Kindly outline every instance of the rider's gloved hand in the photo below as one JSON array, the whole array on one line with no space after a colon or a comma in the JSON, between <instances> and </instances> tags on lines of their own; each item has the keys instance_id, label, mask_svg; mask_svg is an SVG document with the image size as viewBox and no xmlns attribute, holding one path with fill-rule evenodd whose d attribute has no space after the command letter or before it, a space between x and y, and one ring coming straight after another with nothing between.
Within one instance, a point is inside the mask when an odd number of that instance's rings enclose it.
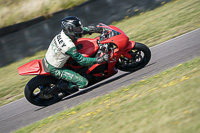
<instances>
[{"instance_id":1,"label":"rider's gloved hand","mask_svg":"<svg viewBox=\"0 0 200 133\"><path fill-rule=\"evenodd\" d=\"M108 62L109 60L109 54L104 54L103 56L95 58L97 59L97 63L100 64L104 62Z\"/></svg>"},{"instance_id":2,"label":"rider's gloved hand","mask_svg":"<svg viewBox=\"0 0 200 133\"><path fill-rule=\"evenodd\" d=\"M96 32L98 33L102 33L103 32L103 28L101 27L96 27Z\"/></svg>"},{"instance_id":3,"label":"rider's gloved hand","mask_svg":"<svg viewBox=\"0 0 200 133\"><path fill-rule=\"evenodd\" d=\"M90 31L90 33L101 33L103 31L102 27L90 26L88 26L88 27Z\"/></svg>"}]
</instances>

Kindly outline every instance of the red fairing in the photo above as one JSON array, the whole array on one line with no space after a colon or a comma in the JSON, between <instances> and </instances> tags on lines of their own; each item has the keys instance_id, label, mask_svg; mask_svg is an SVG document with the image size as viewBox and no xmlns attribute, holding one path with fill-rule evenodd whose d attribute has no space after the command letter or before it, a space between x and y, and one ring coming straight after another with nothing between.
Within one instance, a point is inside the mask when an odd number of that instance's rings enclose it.
<instances>
[{"instance_id":1,"label":"red fairing","mask_svg":"<svg viewBox=\"0 0 200 133\"><path fill-rule=\"evenodd\" d=\"M34 60L23 65L18 68L18 71L19 75L50 75L50 73L45 72L42 64L42 59L38 60Z\"/></svg>"},{"instance_id":2,"label":"red fairing","mask_svg":"<svg viewBox=\"0 0 200 133\"><path fill-rule=\"evenodd\" d=\"M112 25L108 26L115 30L121 33L120 35L115 36L110 39L112 39L111 42L113 41L113 43L114 43L118 46L119 50L119 51L123 51L127 48L129 44L128 43L129 39L127 35L120 29Z\"/></svg>"},{"instance_id":3,"label":"red fairing","mask_svg":"<svg viewBox=\"0 0 200 133\"><path fill-rule=\"evenodd\" d=\"M79 52L85 57L90 57L96 53L99 48L98 43L97 45L97 41L96 39L86 38L79 38L75 43L78 53ZM74 59L71 58L70 56L70 58L66 64L64 65L67 66L68 66L74 69L79 69L83 67L84 66L74 66L69 63L68 62Z\"/></svg>"},{"instance_id":4,"label":"red fairing","mask_svg":"<svg viewBox=\"0 0 200 133\"><path fill-rule=\"evenodd\" d=\"M95 53L96 53L99 47L97 43L97 40L96 39L86 38L79 38L75 43L76 46L78 51L79 52L85 57L89 57L93 55Z\"/></svg>"},{"instance_id":5,"label":"red fairing","mask_svg":"<svg viewBox=\"0 0 200 133\"><path fill-rule=\"evenodd\" d=\"M135 42L133 41L129 41L128 44L127 49L126 47L124 54L123 52L123 56L128 57L126 58L132 59L132 57L128 52L135 46Z\"/></svg>"}]
</instances>

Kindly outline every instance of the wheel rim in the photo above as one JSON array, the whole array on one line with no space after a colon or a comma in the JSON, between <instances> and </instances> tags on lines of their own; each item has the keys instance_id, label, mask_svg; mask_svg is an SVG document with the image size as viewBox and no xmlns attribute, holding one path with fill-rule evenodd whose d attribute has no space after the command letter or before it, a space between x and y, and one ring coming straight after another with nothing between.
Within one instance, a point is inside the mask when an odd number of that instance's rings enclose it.
<instances>
[{"instance_id":1,"label":"wheel rim","mask_svg":"<svg viewBox=\"0 0 200 133\"><path fill-rule=\"evenodd\" d=\"M32 96L35 102L39 102L43 101L43 102L52 100L53 98L54 100L54 96L46 94L52 89L53 86L54 88L55 84L52 84L50 83L45 85L41 85L37 87L36 87L32 93Z\"/></svg>"},{"instance_id":2,"label":"wheel rim","mask_svg":"<svg viewBox=\"0 0 200 133\"><path fill-rule=\"evenodd\" d=\"M121 56L119 60L118 65L120 65L120 67L127 68L127 67L129 68L136 67L140 65L144 62L145 58L145 55L143 51L142 50L134 49L130 51L129 50L129 54L133 57L130 59L128 58L123 56L123 55Z\"/></svg>"}]
</instances>

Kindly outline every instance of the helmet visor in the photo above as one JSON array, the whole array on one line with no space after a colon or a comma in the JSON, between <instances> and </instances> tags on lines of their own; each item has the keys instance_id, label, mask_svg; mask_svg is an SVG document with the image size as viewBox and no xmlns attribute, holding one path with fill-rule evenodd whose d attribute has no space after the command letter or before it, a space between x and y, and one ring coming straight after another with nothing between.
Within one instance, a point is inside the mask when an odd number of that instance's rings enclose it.
<instances>
[{"instance_id":1,"label":"helmet visor","mask_svg":"<svg viewBox=\"0 0 200 133\"><path fill-rule=\"evenodd\" d=\"M78 26L80 27L76 27L74 31L76 33L83 33L83 26Z\"/></svg>"}]
</instances>

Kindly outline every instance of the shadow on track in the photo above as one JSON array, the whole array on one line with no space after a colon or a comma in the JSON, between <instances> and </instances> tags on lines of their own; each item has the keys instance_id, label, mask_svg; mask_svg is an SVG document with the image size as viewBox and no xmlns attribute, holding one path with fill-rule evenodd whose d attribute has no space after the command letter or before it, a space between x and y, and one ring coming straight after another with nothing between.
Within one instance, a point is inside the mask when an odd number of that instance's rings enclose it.
<instances>
[{"instance_id":1,"label":"shadow on track","mask_svg":"<svg viewBox=\"0 0 200 133\"><path fill-rule=\"evenodd\" d=\"M93 85L90 86L92 87L88 87L88 88L74 93L68 96L67 96L60 101L64 101L75 97L86 93L91 91L97 88L106 84L114 81L124 77L132 73L133 72L128 72L126 73L125 73L114 78L109 77L112 79L106 79L102 81L99 82L101 83L97 83ZM36 112L40 110L42 110L48 107L54 105L52 104L53 105L44 106L39 108L35 110Z\"/></svg>"},{"instance_id":2,"label":"shadow on track","mask_svg":"<svg viewBox=\"0 0 200 133\"><path fill-rule=\"evenodd\" d=\"M67 100L80 95L84 94L93 90L106 84L114 81L124 77L128 75L138 71L139 70L132 72L128 72L118 76L114 78L110 77L112 79L105 79L105 81L101 81L100 83L97 83L93 85L90 87L88 87L88 88L81 91L76 92L62 99L62 101ZM156 62L152 62L154 63L149 64L146 66L144 68L154 65ZM142 70L141 68L140 70Z\"/></svg>"},{"instance_id":3,"label":"shadow on track","mask_svg":"<svg viewBox=\"0 0 200 133\"><path fill-rule=\"evenodd\" d=\"M60 101L63 101L76 97L89 92L97 88L109 83L124 77L128 75L138 71L139 70L132 72L127 72L121 75L114 77L111 76L109 80L109 78L107 79L105 79L101 81L98 83L94 84L83 90L78 91L73 93L72 94L67 96ZM46 106L44 106L35 110L36 111L38 111L46 108L47 107L52 106L50 105ZM143 68L150 67L156 63L157 62L152 62L154 63L149 64ZM145 74L139 75L140 76L145 75L148 73L143 73ZM140 70L142 70L141 68Z\"/></svg>"},{"instance_id":4,"label":"shadow on track","mask_svg":"<svg viewBox=\"0 0 200 133\"><path fill-rule=\"evenodd\" d=\"M114 78L106 80L105 78L106 81L101 81L101 83L97 83L94 85L93 85L90 87L81 91L78 91L78 92L71 95L63 99L62 101L67 100L80 95L84 94L93 90L108 83L112 82L126 76L132 73L133 72L129 72L125 73Z\"/></svg>"}]
</instances>

